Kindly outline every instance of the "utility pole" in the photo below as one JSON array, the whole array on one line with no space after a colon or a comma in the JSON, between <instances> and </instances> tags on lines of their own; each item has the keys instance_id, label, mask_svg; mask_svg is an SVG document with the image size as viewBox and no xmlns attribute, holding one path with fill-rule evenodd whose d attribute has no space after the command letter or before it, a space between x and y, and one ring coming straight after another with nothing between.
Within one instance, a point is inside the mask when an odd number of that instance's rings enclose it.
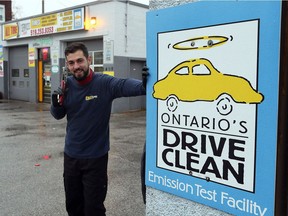
<instances>
[{"instance_id":1,"label":"utility pole","mask_svg":"<svg viewBox=\"0 0 288 216\"><path fill-rule=\"evenodd\" d=\"M42 0L42 14L46 13L45 12L44 7L44 0Z\"/></svg>"}]
</instances>

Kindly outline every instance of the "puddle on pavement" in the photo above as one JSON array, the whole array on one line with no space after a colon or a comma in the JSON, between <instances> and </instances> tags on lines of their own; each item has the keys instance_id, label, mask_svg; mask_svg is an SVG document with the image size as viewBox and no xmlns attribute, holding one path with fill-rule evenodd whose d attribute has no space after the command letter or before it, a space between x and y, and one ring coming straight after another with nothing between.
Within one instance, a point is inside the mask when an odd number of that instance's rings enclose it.
<instances>
[{"instance_id":1,"label":"puddle on pavement","mask_svg":"<svg viewBox=\"0 0 288 216\"><path fill-rule=\"evenodd\" d=\"M7 106L3 106L5 107L0 107L0 110L9 110L10 111L19 109L23 108L21 106L15 107Z\"/></svg>"},{"instance_id":2,"label":"puddle on pavement","mask_svg":"<svg viewBox=\"0 0 288 216\"><path fill-rule=\"evenodd\" d=\"M38 103L22 102L24 103L17 101L10 100L12 101L6 100L0 100L0 110L2 110L7 111L5 110L14 111L18 111L22 112L35 111L42 112L46 111L50 111L50 103ZM19 104L21 105L18 105Z\"/></svg>"},{"instance_id":3,"label":"puddle on pavement","mask_svg":"<svg viewBox=\"0 0 288 216\"><path fill-rule=\"evenodd\" d=\"M28 130L27 126L26 125L18 124L20 125L15 125L8 127L5 128L5 131L21 131L23 134L24 129L25 131Z\"/></svg>"}]
</instances>

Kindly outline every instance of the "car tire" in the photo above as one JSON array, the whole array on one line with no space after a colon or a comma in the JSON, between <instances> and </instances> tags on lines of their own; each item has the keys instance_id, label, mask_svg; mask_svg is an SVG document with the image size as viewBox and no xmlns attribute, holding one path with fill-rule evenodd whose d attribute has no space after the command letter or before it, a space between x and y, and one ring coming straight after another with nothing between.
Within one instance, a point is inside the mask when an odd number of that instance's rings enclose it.
<instances>
[{"instance_id":1,"label":"car tire","mask_svg":"<svg viewBox=\"0 0 288 216\"><path fill-rule=\"evenodd\" d=\"M173 95L171 95L167 98L166 103L166 105L168 109L170 112L174 112L178 107L179 99L178 100L177 96Z\"/></svg>"},{"instance_id":2,"label":"car tire","mask_svg":"<svg viewBox=\"0 0 288 216\"><path fill-rule=\"evenodd\" d=\"M223 94L219 96L216 101L216 108L219 114L224 115L222 116L226 116L230 114L231 112L232 114L233 108L233 100L231 96L227 94Z\"/></svg>"}]
</instances>

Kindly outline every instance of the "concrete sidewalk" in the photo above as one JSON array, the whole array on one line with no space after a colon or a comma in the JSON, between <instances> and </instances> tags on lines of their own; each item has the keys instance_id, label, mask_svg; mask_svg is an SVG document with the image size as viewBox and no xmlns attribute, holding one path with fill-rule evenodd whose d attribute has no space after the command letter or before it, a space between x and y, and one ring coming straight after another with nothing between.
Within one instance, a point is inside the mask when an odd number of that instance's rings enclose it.
<instances>
[{"instance_id":1,"label":"concrete sidewalk","mask_svg":"<svg viewBox=\"0 0 288 216\"><path fill-rule=\"evenodd\" d=\"M49 110L50 104L39 104L17 101L0 100L0 162L1 166L0 175L0 216L42 216L67 215L65 209L65 202L63 186L63 150L66 121L66 119L58 121L51 116ZM141 216L145 215L145 206L143 203L141 190L140 167L141 156L145 139L146 111L139 111L119 114L112 114L110 124L111 149L109 155L109 179L108 192L106 202L107 216Z\"/></svg>"}]
</instances>

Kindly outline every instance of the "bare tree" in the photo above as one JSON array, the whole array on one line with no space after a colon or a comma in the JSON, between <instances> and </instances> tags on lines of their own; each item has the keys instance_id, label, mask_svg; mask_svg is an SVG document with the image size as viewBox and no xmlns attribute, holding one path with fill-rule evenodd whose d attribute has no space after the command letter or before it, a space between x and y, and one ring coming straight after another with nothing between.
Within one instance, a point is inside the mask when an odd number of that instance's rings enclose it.
<instances>
[{"instance_id":1,"label":"bare tree","mask_svg":"<svg viewBox=\"0 0 288 216\"><path fill-rule=\"evenodd\" d=\"M15 4L15 1L12 1L12 20L23 18L22 17L23 10L22 6L18 6L16 2Z\"/></svg>"}]
</instances>

